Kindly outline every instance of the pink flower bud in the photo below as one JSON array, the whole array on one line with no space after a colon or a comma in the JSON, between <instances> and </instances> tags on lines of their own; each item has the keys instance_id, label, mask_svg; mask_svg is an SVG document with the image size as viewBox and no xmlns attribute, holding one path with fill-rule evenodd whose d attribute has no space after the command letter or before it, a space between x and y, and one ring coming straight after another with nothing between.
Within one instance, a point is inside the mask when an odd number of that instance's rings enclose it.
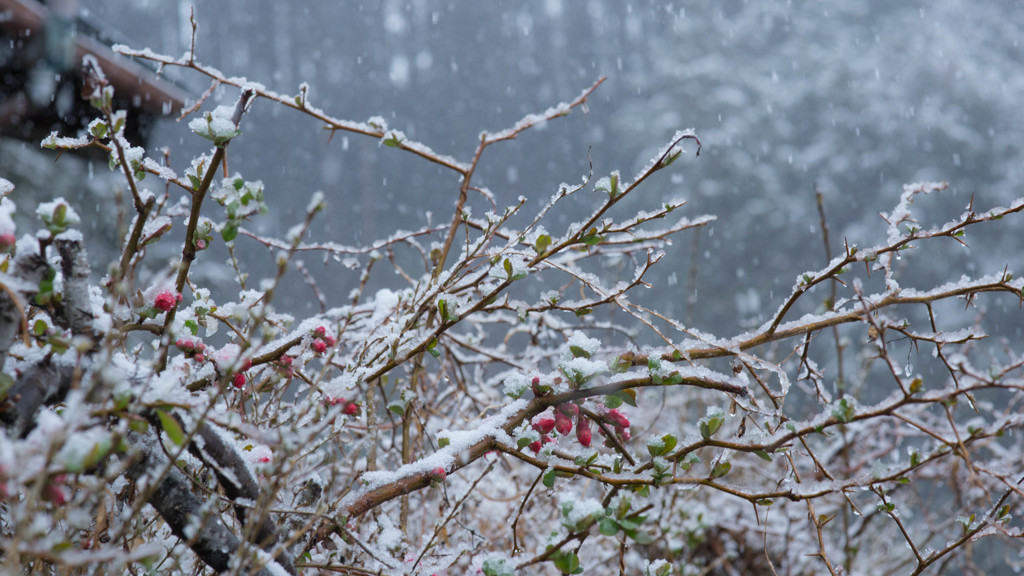
<instances>
[{"instance_id":1,"label":"pink flower bud","mask_svg":"<svg viewBox=\"0 0 1024 576\"><path fill-rule=\"evenodd\" d=\"M589 425L589 421L585 418L582 417L577 420L576 433L577 439L583 447L588 447L591 445L592 435Z\"/></svg>"},{"instance_id":2,"label":"pink flower bud","mask_svg":"<svg viewBox=\"0 0 1024 576\"><path fill-rule=\"evenodd\" d=\"M282 355L279 360L279 364L283 366L291 366L293 362L293 358L290 356L286 355Z\"/></svg>"},{"instance_id":3,"label":"pink flower bud","mask_svg":"<svg viewBox=\"0 0 1024 576\"><path fill-rule=\"evenodd\" d=\"M334 337L330 336L325 336L323 339L327 346L332 347L336 344L336 340Z\"/></svg>"},{"instance_id":4,"label":"pink flower bud","mask_svg":"<svg viewBox=\"0 0 1024 576\"><path fill-rule=\"evenodd\" d=\"M176 295L169 291L163 291L158 293L154 301L154 307L163 312L167 312L175 308L181 297L180 294Z\"/></svg>"},{"instance_id":5,"label":"pink flower bud","mask_svg":"<svg viewBox=\"0 0 1024 576\"><path fill-rule=\"evenodd\" d=\"M313 340L312 347L316 353L321 354L325 352L327 348L327 344L322 340Z\"/></svg>"},{"instance_id":6,"label":"pink flower bud","mask_svg":"<svg viewBox=\"0 0 1024 576\"><path fill-rule=\"evenodd\" d=\"M10 232L0 234L0 251L9 252L13 249L16 244L17 240L14 234Z\"/></svg>"},{"instance_id":7,"label":"pink flower bud","mask_svg":"<svg viewBox=\"0 0 1024 576\"><path fill-rule=\"evenodd\" d=\"M579 415L579 409L576 403L569 402L558 405L555 410L562 413L566 415L574 418Z\"/></svg>"},{"instance_id":8,"label":"pink flower bud","mask_svg":"<svg viewBox=\"0 0 1024 576\"><path fill-rule=\"evenodd\" d=\"M342 413L346 415L353 415L357 414L359 410L359 406L354 402L349 402L343 407Z\"/></svg>"},{"instance_id":9,"label":"pink flower bud","mask_svg":"<svg viewBox=\"0 0 1024 576\"><path fill-rule=\"evenodd\" d=\"M616 409L611 409L605 414L606 418L610 421L617 430L620 431L630 427L630 422L627 416Z\"/></svg>"},{"instance_id":10,"label":"pink flower bud","mask_svg":"<svg viewBox=\"0 0 1024 576\"><path fill-rule=\"evenodd\" d=\"M240 372L234 375L233 384L235 387L240 389L244 387L246 383L246 377L244 373Z\"/></svg>"},{"instance_id":11,"label":"pink flower bud","mask_svg":"<svg viewBox=\"0 0 1024 576\"><path fill-rule=\"evenodd\" d=\"M206 248L207 244L205 240L203 239L200 239L196 240L195 245L198 250L202 250Z\"/></svg>"},{"instance_id":12,"label":"pink flower bud","mask_svg":"<svg viewBox=\"0 0 1024 576\"><path fill-rule=\"evenodd\" d=\"M541 418L534 421L532 424L533 429L543 434L547 434L551 432L554 428L556 424L556 420L549 418Z\"/></svg>"},{"instance_id":13,"label":"pink flower bud","mask_svg":"<svg viewBox=\"0 0 1024 576\"><path fill-rule=\"evenodd\" d=\"M554 429L561 435L568 435L573 426L571 418L560 412L555 412L554 419Z\"/></svg>"},{"instance_id":14,"label":"pink flower bud","mask_svg":"<svg viewBox=\"0 0 1024 576\"><path fill-rule=\"evenodd\" d=\"M445 480L446 476L446 472L444 468L440 467L435 467L437 468L432 469L428 474L432 482L440 482Z\"/></svg>"},{"instance_id":15,"label":"pink flower bud","mask_svg":"<svg viewBox=\"0 0 1024 576\"><path fill-rule=\"evenodd\" d=\"M252 360L250 359L245 359L243 362L242 366L240 367L240 371L244 372L252 367Z\"/></svg>"},{"instance_id":16,"label":"pink flower bud","mask_svg":"<svg viewBox=\"0 0 1024 576\"><path fill-rule=\"evenodd\" d=\"M44 487L41 495L43 500L51 502L59 506L65 504L68 500L68 495L63 486L66 477L62 474L58 474L49 479Z\"/></svg>"},{"instance_id":17,"label":"pink flower bud","mask_svg":"<svg viewBox=\"0 0 1024 576\"><path fill-rule=\"evenodd\" d=\"M204 354L200 353L196 353L193 357L194 360L198 363L202 363L206 360Z\"/></svg>"},{"instance_id":18,"label":"pink flower bud","mask_svg":"<svg viewBox=\"0 0 1024 576\"><path fill-rule=\"evenodd\" d=\"M316 337L323 338L326 334L326 330L324 326L317 326L313 331L313 332Z\"/></svg>"}]
</instances>

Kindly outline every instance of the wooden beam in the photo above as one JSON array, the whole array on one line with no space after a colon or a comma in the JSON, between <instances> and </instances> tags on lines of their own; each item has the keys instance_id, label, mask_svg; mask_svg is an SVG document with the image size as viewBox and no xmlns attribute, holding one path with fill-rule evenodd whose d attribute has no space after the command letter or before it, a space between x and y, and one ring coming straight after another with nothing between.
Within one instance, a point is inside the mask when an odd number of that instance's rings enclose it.
<instances>
[{"instance_id":1,"label":"wooden beam","mask_svg":"<svg viewBox=\"0 0 1024 576\"><path fill-rule=\"evenodd\" d=\"M172 84L161 79L156 73L125 57L117 54L104 44L89 36L78 35L75 39L77 63L87 54L92 54L119 95L128 99L132 105L154 115L167 115L183 108L188 94ZM0 27L17 36L44 35L46 22L52 15L47 7L34 0L0 0ZM71 73L79 74L76 67Z\"/></svg>"}]
</instances>

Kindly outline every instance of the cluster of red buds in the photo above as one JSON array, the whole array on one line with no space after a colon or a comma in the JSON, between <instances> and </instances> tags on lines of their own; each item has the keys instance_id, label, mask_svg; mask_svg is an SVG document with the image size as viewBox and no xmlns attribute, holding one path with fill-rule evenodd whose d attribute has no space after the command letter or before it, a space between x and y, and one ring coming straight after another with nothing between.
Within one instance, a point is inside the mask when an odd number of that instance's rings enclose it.
<instances>
[{"instance_id":1,"label":"cluster of red buds","mask_svg":"<svg viewBox=\"0 0 1024 576\"><path fill-rule=\"evenodd\" d=\"M162 312L168 312L177 306L182 300L182 295L176 292L172 292L168 290L164 290L157 294L154 300L153 307Z\"/></svg>"},{"instance_id":2,"label":"cluster of red buds","mask_svg":"<svg viewBox=\"0 0 1024 576\"><path fill-rule=\"evenodd\" d=\"M611 425L614 430L616 435L624 442L628 441L631 436L630 429L630 422L627 416L617 409L611 409L601 415L603 420L607 423Z\"/></svg>"},{"instance_id":3,"label":"cluster of red buds","mask_svg":"<svg viewBox=\"0 0 1024 576\"><path fill-rule=\"evenodd\" d=\"M324 403L328 407L339 405L343 405L342 414L349 415L349 416L358 414L359 410L359 406L356 402L341 398L327 398Z\"/></svg>"},{"instance_id":4,"label":"cluster of red buds","mask_svg":"<svg viewBox=\"0 0 1024 576\"><path fill-rule=\"evenodd\" d=\"M555 407L552 417L539 417L532 422L532 428L542 435L540 439L531 443L528 447L535 453L539 453L543 446L554 441L549 435L554 431L561 436L567 436L575 429L576 440L584 447L590 447L592 440L592 434L590 422L585 414L581 413L578 405L570 402L561 404ZM624 442L630 440L630 422L627 416L615 408L596 415L600 422L606 423L614 429L614 433Z\"/></svg>"},{"instance_id":5,"label":"cluster of red buds","mask_svg":"<svg viewBox=\"0 0 1024 576\"><path fill-rule=\"evenodd\" d=\"M590 447L592 436L588 420L585 415L581 414L578 406L574 403L569 402L556 406L552 418L541 417L533 421L532 427L542 435L540 440L532 442L529 446L534 453L538 453L544 445L553 441L548 435L553 431L557 432L560 436L567 436L573 429L575 420L576 437L578 442L585 447Z\"/></svg>"},{"instance_id":6,"label":"cluster of red buds","mask_svg":"<svg viewBox=\"0 0 1024 576\"><path fill-rule=\"evenodd\" d=\"M201 342L183 338L177 340L175 344L177 348L184 352L187 357L193 358L196 362L201 363L205 361L205 345Z\"/></svg>"},{"instance_id":7,"label":"cluster of red buds","mask_svg":"<svg viewBox=\"0 0 1024 576\"><path fill-rule=\"evenodd\" d=\"M240 389L245 386L247 379L245 372L253 365L251 359L245 359L243 363L240 367L237 373L234 374L232 383L235 387Z\"/></svg>"},{"instance_id":8,"label":"cluster of red buds","mask_svg":"<svg viewBox=\"0 0 1024 576\"><path fill-rule=\"evenodd\" d=\"M327 348L335 345L336 341L334 337L327 334L326 328L323 326L318 326L313 331L313 336L312 349L318 354L323 354L327 349Z\"/></svg>"}]
</instances>

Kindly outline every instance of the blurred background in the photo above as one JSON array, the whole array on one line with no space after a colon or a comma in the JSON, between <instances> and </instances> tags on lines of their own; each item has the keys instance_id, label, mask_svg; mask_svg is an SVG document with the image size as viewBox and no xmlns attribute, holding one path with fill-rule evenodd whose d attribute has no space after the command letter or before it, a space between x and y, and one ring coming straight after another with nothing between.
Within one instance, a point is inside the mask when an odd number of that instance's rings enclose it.
<instances>
[{"instance_id":1,"label":"blurred background","mask_svg":"<svg viewBox=\"0 0 1024 576\"><path fill-rule=\"evenodd\" d=\"M822 268L826 260L814 190L822 191L835 255L845 240L865 247L884 241L885 225L879 214L893 208L905 182L947 179L951 189L914 205L924 227L949 221L973 200L976 209L1006 204L1020 194L1024 160L1024 57L1020 43L1024 12L1016 1L923 0L896 3L879 0L745 2L733 0L709 3L533 0L462 3L419 0L313 3L254 0L149 1L68 0L49 7L81 35L179 57L188 50L194 8L197 59L232 76L242 76L283 94L298 94L300 82L309 83L309 101L335 117L359 121L375 116L440 152L468 162L481 131L506 129L522 116L571 99L603 74L609 78L589 101L587 114L575 113L487 150L476 178L505 206L527 196L526 218L541 207L562 182L577 183L588 171L588 151L597 178L618 169L629 180L678 129L694 128L705 146L699 159L691 153L652 180L613 215L622 218L671 198L688 199L683 215L715 214L713 225L677 237L641 300L702 330L725 335L762 323L774 313L803 271ZM313 119L258 100L229 151L230 170L264 183L271 212L248 225L254 232L279 235L301 219L310 194L324 190L331 208L318 219L308 239L362 245L404 229L449 221L459 185L454 174L366 138L338 133L331 139ZM67 196L83 216L97 224L92 251L101 255L117 244L110 208L120 183L108 173L105 159L40 151L37 138L53 129L46 119L8 118L0 127L0 173L16 183L23 212L27 196ZM921 255L906 259L903 286L926 287L942 280L1021 267L1020 223L1006 222L969 232L967 250L946 239L921 246ZM175 114L140 113L138 138L156 159L167 146L171 165L180 175L207 142L191 134ZM0 50L5 103L33 85L11 70L34 40L8 25ZM305 258L332 304L342 303L360 273L311 255ZM166 69L163 77L191 103L210 87L208 80L188 70ZM279 305L300 314L320 309L297 273ZM549 232L574 221L601 197L587 190L555 213ZM272 254L244 237L236 241L256 276L272 274ZM234 103L238 90L221 86L202 108ZM989 315L1007 325L1018 306L1007 298ZM378 272L370 286L401 286L401 278ZM200 267L214 282L225 278L224 266ZM479 195L470 201L476 216L490 208ZM201 258L219 265L225 253L211 250ZM143 185L163 191L162 183L150 176ZM166 243L165 263L181 249ZM616 275L621 263L608 262L607 275ZM826 296L810 298L808 312Z\"/></svg>"}]
</instances>

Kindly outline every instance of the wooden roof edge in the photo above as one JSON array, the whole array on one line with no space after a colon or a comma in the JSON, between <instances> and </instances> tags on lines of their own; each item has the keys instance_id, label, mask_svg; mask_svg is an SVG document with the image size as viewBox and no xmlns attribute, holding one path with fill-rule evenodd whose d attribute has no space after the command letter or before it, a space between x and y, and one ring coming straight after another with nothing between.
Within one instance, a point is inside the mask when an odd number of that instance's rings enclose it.
<instances>
[{"instance_id":1,"label":"wooden roof edge","mask_svg":"<svg viewBox=\"0 0 1024 576\"><path fill-rule=\"evenodd\" d=\"M75 40L78 63L87 54L93 55L118 94L128 97L132 104L151 114L167 115L184 107L188 94L184 90L161 78L156 73L124 56L115 53L103 43L89 36L77 35ZM50 16L50 9L33 0L0 0L0 12L5 13L6 18L0 18L0 26L16 32L27 29L34 33L43 33L46 21Z\"/></svg>"},{"instance_id":2,"label":"wooden roof edge","mask_svg":"<svg viewBox=\"0 0 1024 576\"><path fill-rule=\"evenodd\" d=\"M153 71L133 61L129 58L116 53L104 44L91 37L81 36L76 39L76 53L79 61L87 54L93 55L109 81L115 87L115 94L130 95L132 104L151 114L160 115L168 115L183 108L188 94L178 87L162 79Z\"/></svg>"}]
</instances>

